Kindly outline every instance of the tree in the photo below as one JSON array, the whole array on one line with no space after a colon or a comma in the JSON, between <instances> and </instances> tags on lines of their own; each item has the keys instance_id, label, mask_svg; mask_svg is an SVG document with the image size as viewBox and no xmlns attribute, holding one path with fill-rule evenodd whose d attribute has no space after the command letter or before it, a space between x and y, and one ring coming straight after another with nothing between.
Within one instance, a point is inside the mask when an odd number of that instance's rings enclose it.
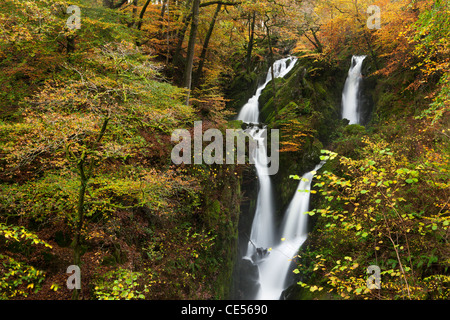
<instances>
[{"instance_id":1,"label":"tree","mask_svg":"<svg viewBox=\"0 0 450 320\"><path fill-rule=\"evenodd\" d=\"M151 2L151 0L147 0L141 10L139 16L138 24L137 25L137 29L140 30L141 30L144 16L146 11L148 7Z\"/></svg>"},{"instance_id":2,"label":"tree","mask_svg":"<svg viewBox=\"0 0 450 320\"><path fill-rule=\"evenodd\" d=\"M126 3L131 1L129 0L119 0L116 4L114 0L103 0L103 5L108 8L112 9L116 9L119 8L125 4Z\"/></svg>"},{"instance_id":3,"label":"tree","mask_svg":"<svg viewBox=\"0 0 450 320\"><path fill-rule=\"evenodd\" d=\"M200 0L193 0L192 11L192 18L191 29L189 38L189 42L187 52L186 64L183 76L183 87L187 89L186 105L189 105L189 100L192 83L192 74L194 58L195 50L195 46L198 26L199 16L199 10Z\"/></svg>"},{"instance_id":4,"label":"tree","mask_svg":"<svg viewBox=\"0 0 450 320\"><path fill-rule=\"evenodd\" d=\"M253 11L253 12L249 14L249 38L247 46L246 61L246 65L247 73L251 72L250 71L251 62L252 54L254 43L255 29L256 15L256 11Z\"/></svg>"},{"instance_id":5,"label":"tree","mask_svg":"<svg viewBox=\"0 0 450 320\"><path fill-rule=\"evenodd\" d=\"M192 13L189 9L189 13L187 13L183 14L182 19L182 27L177 31L176 40L177 38L177 43L174 54L173 55L173 64L178 65L180 61L181 52L186 32L189 26L192 17ZM190 5L192 1L192 0L187 0L185 6L190 9Z\"/></svg>"},{"instance_id":6,"label":"tree","mask_svg":"<svg viewBox=\"0 0 450 320\"><path fill-rule=\"evenodd\" d=\"M66 149L68 160L76 164L80 180L79 193L78 197L77 212L75 235L72 245L74 256L74 265L79 266L81 265L81 256L82 234L85 216L85 196L87 191L89 180L91 179L93 172L95 163L95 159L93 155L98 147L106 131L108 123L110 119L110 114L107 115L104 120L101 128L93 144L88 148L84 148L80 156L78 158L70 148L70 142L66 147ZM78 289L74 289L72 297L75 301L79 298L79 293ZM91 158L88 158L89 154Z\"/></svg>"},{"instance_id":7,"label":"tree","mask_svg":"<svg viewBox=\"0 0 450 320\"><path fill-rule=\"evenodd\" d=\"M217 18L220 12L222 7L222 3L218 3L213 17L210 23L210 25L206 35L205 38L200 56L199 60L199 64L197 69L195 81L194 82L195 86L198 86L202 75L204 63L205 63L206 55L208 48L209 42L211 38Z\"/></svg>"},{"instance_id":8,"label":"tree","mask_svg":"<svg viewBox=\"0 0 450 320\"><path fill-rule=\"evenodd\" d=\"M448 140L437 144L431 149L424 149L412 159L405 151L410 144L428 144L428 133L419 133L420 137L407 137L387 143L382 137L361 137L363 146L357 149L360 153L358 159L349 158L323 149L321 159L327 161L327 165L322 173L315 177L319 180L313 186L325 197L320 206L310 211L310 215L320 215L320 222L316 230L321 235L317 239L316 248L327 248L311 252L312 257L303 257L304 261L312 258L313 263L310 267L316 274L313 283L299 283L312 291L328 288L327 292L334 292L346 299L364 298L387 299L426 299L431 296L441 299L448 299L450 292L446 286L450 279L445 273L449 251L442 248L441 241L447 238L450 221L448 214L448 204L450 197L448 190L448 169L443 168L444 163L433 162L435 151L448 144ZM382 268L382 290L376 292L368 289L366 285L366 270L369 265L376 265ZM300 272L307 267L302 265Z\"/></svg>"}]
</instances>

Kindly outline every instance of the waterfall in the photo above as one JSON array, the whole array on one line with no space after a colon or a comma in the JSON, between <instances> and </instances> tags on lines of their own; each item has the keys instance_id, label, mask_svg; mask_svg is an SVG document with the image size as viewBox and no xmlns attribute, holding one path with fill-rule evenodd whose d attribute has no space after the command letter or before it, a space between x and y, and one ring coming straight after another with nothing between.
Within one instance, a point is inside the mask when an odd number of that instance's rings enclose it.
<instances>
[{"instance_id":1,"label":"waterfall","mask_svg":"<svg viewBox=\"0 0 450 320\"><path fill-rule=\"evenodd\" d=\"M250 98L248 102L244 105L238 115L237 120L241 120L247 123L258 123L259 117L259 104L258 100L262 92L267 85L272 79L272 66L269 70L264 84L259 87L258 88L254 96ZM275 61L273 65L274 77L276 78L283 77L289 73L295 65L296 61L296 57L289 57Z\"/></svg>"},{"instance_id":2,"label":"waterfall","mask_svg":"<svg viewBox=\"0 0 450 320\"><path fill-rule=\"evenodd\" d=\"M290 284L288 280L291 273L291 264L297 253L307 237L307 226L308 216L305 212L309 210L311 183L316 172L324 165L324 161L320 162L313 170L304 174L299 182L297 190L284 214L280 230L276 230L273 217L274 207L270 177L266 173L267 151L261 141L261 132L265 131L255 126L250 128L250 135L258 142L258 146L254 152L255 166L259 181L259 190L255 215L247 248L247 252L243 259L247 259L258 268L259 286L255 299L280 299L282 293ZM358 101L359 87L362 76L361 72L362 64L366 56L353 56L342 95L342 117L348 119L351 124L360 123L360 119ZM239 114L237 119L249 123L258 123L259 113L259 105L258 100L262 92L272 77L272 71L269 70L265 83L259 87L256 93L243 107ZM274 77L281 77L286 75L293 67L296 61L291 62L293 58L285 58L274 63L273 68Z\"/></svg>"},{"instance_id":3,"label":"waterfall","mask_svg":"<svg viewBox=\"0 0 450 320\"><path fill-rule=\"evenodd\" d=\"M279 299L283 290L290 284L285 284L290 272L290 266L293 258L296 256L299 249L307 237L307 220L308 216L305 212L309 210L310 193L312 180L316 172L323 166L324 162L322 162L314 168L314 170L303 175L298 185L296 192L285 213L281 229L281 234L282 238L278 240L264 261L259 265L260 279L260 289L255 299L261 299L268 300Z\"/></svg>"},{"instance_id":4,"label":"waterfall","mask_svg":"<svg viewBox=\"0 0 450 320\"><path fill-rule=\"evenodd\" d=\"M307 219L308 215L296 214L300 212L303 213L309 210L309 202L312 179L317 171L326 163L322 161L311 171L303 175L297 188L297 191L292 199L284 217L282 225L282 237L286 239L294 239L294 238L306 236L307 232Z\"/></svg>"},{"instance_id":5,"label":"waterfall","mask_svg":"<svg viewBox=\"0 0 450 320\"><path fill-rule=\"evenodd\" d=\"M273 214L274 210L272 189L271 182L267 167L267 151L263 139L264 129L260 129L257 127L253 127L249 133L257 143L257 147L254 151L255 166L259 183L259 190L257 199L256 210L251 231L249 244L248 245L247 256L251 257L255 253L256 249L255 246L267 248L273 243L274 236L273 227Z\"/></svg>"},{"instance_id":6,"label":"waterfall","mask_svg":"<svg viewBox=\"0 0 450 320\"><path fill-rule=\"evenodd\" d=\"M358 103L359 101L358 97L359 89L360 82L362 77L361 72L362 64L366 56L353 56L351 61L351 65L348 74L342 95L342 118L348 119L350 121L349 124L360 124L360 112Z\"/></svg>"},{"instance_id":7,"label":"waterfall","mask_svg":"<svg viewBox=\"0 0 450 320\"><path fill-rule=\"evenodd\" d=\"M305 174L299 183L298 188L286 212L282 225L281 233L285 239L275 239L277 233L275 229L274 216L274 204L270 177L267 173L267 150L261 140L265 129L259 129L257 125L250 128L249 133L258 143L253 155L259 183L259 190L256 207L246 254L243 258L250 260L253 264L258 266L260 287L255 299L279 299L282 292L285 288L285 283L289 273L289 267L293 258L307 236L307 217L305 213L309 208L309 203L311 182L316 170L320 169L323 163L319 164L314 170ZM259 117L259 105L258 100L265 87L272 79L272 70L269 69L265 83L258 88L254 96L244 106L236 119L249 123L258 123ZM275 78L283 77L295 66L296 58L289 57L276 61L273 65L273 74Z\"/></svg>"},{"instance_id":8,"label":"waterfall","mask_svg":"<svg viewBox=\"0 0 450 320\"><path fill-rule=\"evenodd\" d=\"M246 257L249 258L255 254L258 248L267 248L273 244L274 234L273 227L274 223L273 219L274 205L271 182L270 177L267 173L267 151L263 139L264 134L266 129L259 129L258 126L250 127L249 134L257 142L257 146L254 151L253 157L255 160L255 166L259 183L259 190L255 214L253 221ZM254 95L242 108L237 118L247 123L257 124L259 116L259 98L263 90L272 79L272 67L270 67L264 84L259 87ZM297 59L293 57L288 57L274 62L273 67L274 78L283 77L294 67Z\"/></svg>"},{"instance_id":9,"label":"waterfall","mask_svg":"<svg viewBox=\"0 0 450 320\"><path fill-rule=\"evenodd\" d=\"M259 190L255 214L253 221L246 257L249 258L255 254L258 248L267 248L272 245L274 237L274 232L273 227L274 223L273 219L274 205L271 182L270 177L267 173L267 151L263 139L265 129L259 129L257 125L249 129L249 133L257 143L257 148L255 148L253 156L255 160L255 166L259 183ZM270 67L265 82L257 90L255 94L242 108L237 119L249 123L258 123L259 113L259 98L263 90L272 79L272 71ZM297 59L293 57L289 57L275 61L273 68L274 77L284 77L294 66Z\"/></svg>"}]
</instances>

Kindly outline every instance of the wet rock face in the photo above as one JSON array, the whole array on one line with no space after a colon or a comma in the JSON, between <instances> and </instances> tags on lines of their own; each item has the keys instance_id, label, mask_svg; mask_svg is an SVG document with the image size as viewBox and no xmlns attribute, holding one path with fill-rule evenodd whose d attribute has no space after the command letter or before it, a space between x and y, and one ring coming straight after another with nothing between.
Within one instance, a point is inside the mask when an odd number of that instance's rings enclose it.
<instances>
[{"instance_id":1,"label":"wet rock face","mask_svg":"<svg viewBox=\"0 0 450 320\"><path fill-rule=\"evenodd\" d=\"M375 70L370 59L366 59L363 64L362 71L363 78L360 85L359 99L360 103L360 107L359 109L361 122L360 124L364 126L368 124L371 119L374 107L374 102L372 94L375 89L377 82L375 76L369 75Z\"/></svg>"},{"instance_id":2,"label":"wet rock face","mask_svg":"<svg viewBox=\"0 0 450 320\"><path fill-rule=\"evenodd\" d=\"M256 295L259 289L259 274L257 265L254 265L250 260L246 259L239 259L238 263L237 263L239 271L235 280L237 280L240 286L236 286L234 291L232 295L232 299L239 300L244 300L253 299Z\"/></svg>"},{"instance_id":3,"label":"wet rock face","mask_svg":"<svg viewBox=\"0 0 450 320\"><path fill-rule=\"evenodd\" d=\"M373 108L374 103L372 98L371 91L373 90L372 85L372 81L367 80L367 81L363 80L361 83L361 89L359 93L359 99L360 103L359 107L360 119L360 124L364 126L369 122L372 114Z\"/></svg>"}]
</instances>

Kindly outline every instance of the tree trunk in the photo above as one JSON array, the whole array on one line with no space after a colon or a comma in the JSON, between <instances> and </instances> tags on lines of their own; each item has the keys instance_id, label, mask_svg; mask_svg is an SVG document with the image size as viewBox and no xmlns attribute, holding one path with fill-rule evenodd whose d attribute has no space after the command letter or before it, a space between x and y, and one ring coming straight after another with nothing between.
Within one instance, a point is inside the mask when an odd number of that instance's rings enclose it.
<instances>
[{"instance_id":1,"label":"tree trunk","mask_svg":"<svg viewBox=\"0 0 450 320\"><path fill-rule=\"evenodd\" d=\"M208 51L209 42L211 38L217 18L220 12L222 5L221 3L218 3L214 15L205 38L202 50L200 57L199 65L197 69L196 76L194 83L196 87L199 85L201 77L202 77L203 68L206 57L207 49Z\"/></svg>"},{"instance_id":2,"label":"tree trunk","mask_svg":"<svg viewBox=\"0 0 450 320\"><path fill-rule=\"evenodd\" d=\"M192 83L192 74L193 64L195 49L195 45L197 33L199 16L199 10L200 0L194 0L192 10L192 21L189 41L187 54L186 65L183 78L183 87L188 89L187 90L186 105L189 105L190 92Z\"/></svg>"},{"instance_id":3,"label":"tree trunk","mask_svg":"<svg viewBox=\"0 0 450 320\"><path fill-rule=\"evenodd\" d=\"M75 36L73 35L67 35L66 38L67 42L66 49L67 53L69 56L70 57L70 54L74 52L75 50ZM68 59L70 60L70 58Z\"/></svg>"},{"instance_id":4,"label":"tree trunk","mask_svg":"<svg viewBox=\"0 0 450 320\"><path fill-rule=\"evenodd\" d=\"M139 16L139 19L137 27L138 30L141 30L142 25L142 21L145 13L149 4L150 4L151 0L147 0L142 9Z\"/></svg>"},{"instance_id":5,"label":"tree trunk","mask_svg":"<svg viewBox=\"0 0 450 320\"><path fill-rule=\"evenodd\" d=\"M132 17L131 21L128 25L128 27L133 27L135 25L136 21L137 12L138 0L133 0Z\"/></svg>"},{"instance_id":6,"label":"tree trunk","mask_svg":"<svg viewBox=\"0 0 450 320\"><path fill-rule=\"evenodd\" d=\"M380 69L378 63L376 55L372 47L371 42L369 38L366 33L365 31L363 34L363 35L367 44L368 49L370 53L372 59L374 63L375 68L378 70Z\"/></svg>"},{"instance_id":7,"label":"tree trunk","mask_svg":"<svg viewBox=\"0 0 450 320\"><path fill-rule=\"evenodd\" d=\"M314 29L311 28L311 31L315 41L316 45L316 47L319 53L322 53L323 51L323 47L316 34L316 30L315 32Z\"/></svg>"},{"instance_id":8,"label":"tree trunk","mask_svg":"<svg viewBox=\"0 0 450 320\"><path fill-rule=\"evenodd\" d=\"M372 59L375 67L378 71L380 69L378 63L376 55L372 47L368 32L367 33L368 28L366 28L366 21L362 21L358 10L357 2L355 2L355 6L356 18L361 25L361 27L363 31L363 36L365 40Z\"/></svg>"},{"instance_id":9,"label":"tree trunk","mask_svg":"<svg viewBox=\"0 0 450 320\"><path fill-rule=\"evenodd\" d=\"M159 31L161 35L164 31L163 32L164 22L164 16L165 16L167 0L163 0L161 7L160 14L160 16L159 20L160 22L159 27Z\"/></svg>"},{"instance_id":10,"label":"tree trunk","mask_svg":"<svg viewBox=\"0 0 450 320\"><path fill-rule=\"evenodd\" d=\"M271 79L273 94L273 103L275 107L275 114L278 115L278 105L276 101L276 86L274 74L274 59L273 48L271 42L270 30L268 24L267 26L267 22L265 22L266 29L270 54L270 63L271 73L272 81Z\"/></svg>"},{"instance_id":11,"label":"tree trunk","mask_svg":"<svg viewBox=\"0 0 450 320\"><path fill-rule=\"evenodd\" d=\"M84 172L84 163L86 159L85 152L84 152L78 164L78 169L80 177L80 183L79 196L77 208L77 222L75 236L73 242L73 260L74 265L80 267L81 263L81 236L84 218L84 206L85 196L88 180ZM72 300L79 300L79 289L74 289L72 296Z\"/></svg>"},{"instance_id":12,"label":"tree trunk","mask_svg":"<svg viewBox=\"0 0 450 320\"><path fill-rule=\"evenodd\" d=\"M114 2L113 4L113 0L103 0L103 6L109 8L113 8Z\"/></svg>"},{"instance_id":13,"label":"tree trunk","mask_svg":"<svg viewBox=\"0 0 450 320\"><path fill-rule=\"evenodd\" d=\"M88 151L84 150L79 158L77 158L72 154L72 160L77 162L77 167L80 178L80 184L77 211L77 218L75 230L75 236L72 244L73 250L74 265L80 267L81 261L81 244L82 238L81 236L84 222L85 212L84 213L85 195L89 180L92 176L94 165L94 158L90 159L86 169L86 164L88 155ZM108 123L110 119L109 114L105 119L96 140L90 149L92 150L96 148L105 134ZM79 296L79 289L74 289L72 296L72 300L78 300Z\"/></svg>"},{"instance_id":14,"label":"tree trunk","mask_svg":"<svg viewBox=\"0 0 450 320\"><path fill-rule=\"evenodd\" d=\"M250 73L251 59L252 52L254 43L254 36L255 26L256 16L256 12L254 11L252 15L249 33L249 40L247 48L246 63L247 73Z\"/></svg>"},{"instance_id":15,"label":"tree trunk","mask_svg":"<svg viewBox=\"0 0 450 320\"><path fill-rule=\"evenodd\" d=\"M170 0L168 0L167 3L167 52L166 61L166 65L169 65L170 47L170 12Z\"/></svg>"},{"instance_id":16,"label":"tree trunk","mask_svg":"<svg viewBox=\"0 0 450 320\"><path fill-rule=\"evenodd\" d=\"M175 65L179 64L182 47L184 41L185 35L191 20L192 16L192 12L189 13L189 14L183 17L183 25L182 29L179 30L177 34L177 40L178 38L177 44L174 55L173 56L173 61ZM188 6L192 1L193 0L188 0Z\"/></svg>"}]
</instances>

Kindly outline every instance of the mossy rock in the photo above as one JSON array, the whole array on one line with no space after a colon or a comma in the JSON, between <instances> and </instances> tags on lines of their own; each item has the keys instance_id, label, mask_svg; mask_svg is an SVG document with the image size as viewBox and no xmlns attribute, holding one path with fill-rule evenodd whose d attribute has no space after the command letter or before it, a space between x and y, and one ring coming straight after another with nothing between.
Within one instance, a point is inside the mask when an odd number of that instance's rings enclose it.
<instances>
[{"instance_id":1,"label":"mossy rock","mask_svg":"<svg viewBox=\"0 0 450 320\"><path fill-rule=\"evenodd\" d=\"M364 134L366 131L365 127L358 124L353 124L346 126L344 129L344 133L347 135L357 135Z\"/></svg>"},{"instance_id":2,"label":"mossy rock","mask_svg":"<svg viewBox=\"0 0 450 320\"><path fill-rule=\"evenodd\" d=\"M233 108L238 112L243 105L250 99L255 92L257 88L258 82L258 77L256 73L252 72L249 73L245 72L237 76L230 86L227 91L227 98L231 100L229 101L226 107Z\"/></svg>"},{"instance_id":3,"label":"mossy rock","mask_svg":"<svg viewBox=\"0 0 450 320\"><path fill-rule=\"evenodd\" d=\"M205 224L206 224L208 228L213 228L220 222L221 218L221 203L217 200L212 201L208 200L207 199L207 204L204 217Z\"/></svg>"},{"instance_id":4,"label":"mossy rock","mask_svg":"<svg viewBox=\"0 0 450 320\"><path fill-rule=\"evenodd\" d=\"M263 106L260 110L260 121L264 123L269 123L273 121L275 114L275 109L273 101L273 97L270 97L269 99Z\"/></svg>"}]
</instances>

